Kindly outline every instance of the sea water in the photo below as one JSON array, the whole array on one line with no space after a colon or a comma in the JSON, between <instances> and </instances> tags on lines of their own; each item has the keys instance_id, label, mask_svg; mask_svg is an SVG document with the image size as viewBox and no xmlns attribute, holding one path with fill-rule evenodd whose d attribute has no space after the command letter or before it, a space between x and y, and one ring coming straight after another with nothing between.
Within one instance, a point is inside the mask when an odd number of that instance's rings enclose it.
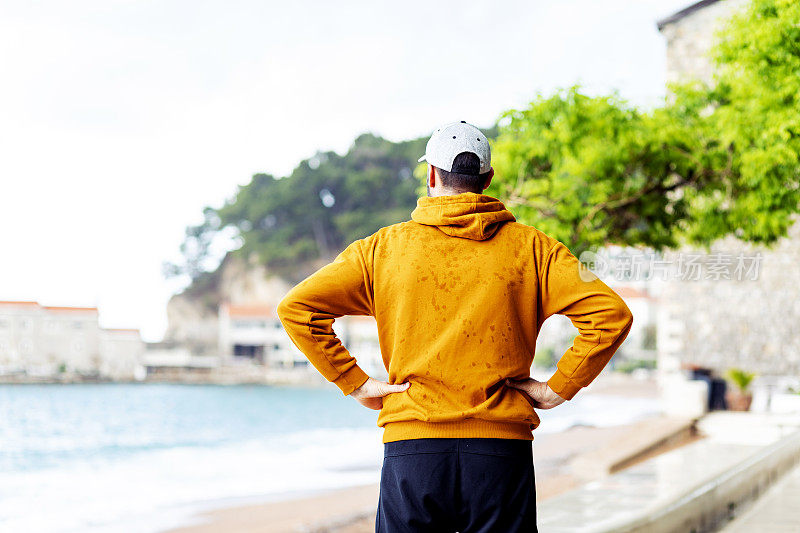
<instances>
[{"instance_id":1,"label":"sea water","mask_svg":"<svg viewBox=\"0 0 800 533\"><path fill-rule=\"evenodd\" d=\"M309 494L317 491L378 482L382 457L381 430L376 425L377 412L366 409L331 385L325 388L143 384L90 384L82 385L0 385L0 531L51 532L153 532L184 523L199 510ZM627 423L657 411L656 401L587 394L550 411L541 411L539 433L560 431L577 424L607 426Z\"/></svg>"}]
</instances>

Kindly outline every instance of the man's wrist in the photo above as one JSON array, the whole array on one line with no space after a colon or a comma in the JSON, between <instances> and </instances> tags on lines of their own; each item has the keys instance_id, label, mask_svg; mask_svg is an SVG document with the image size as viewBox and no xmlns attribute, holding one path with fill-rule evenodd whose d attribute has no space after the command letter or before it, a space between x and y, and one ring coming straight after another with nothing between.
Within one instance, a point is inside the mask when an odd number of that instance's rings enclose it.
<instances>
[{"instance_id":1,"label":"man's wrist","mask_svg":"<svg viewBox=\"0 0 800 533\"><path fill-rule=\"evenodd\" d=\"M546 382L548 387L561 398L568 401L572 399L582 387L573 381L563 373L560 369L556 368L556 371L550 379Z\"/></svg>"},{"instance_id":2,"label":"man's wrist","mask_svg":"<svg viewBox=\"0 0 800 533\"><path fill-rule=\"evenodd\" d=\"M356 364L355 364L332 382L339 387L344 395L350 395L355 390L361 387L370 377Z\"/></svg>"},{"instance_id":3,"label":"man's wrist","mask_svg":"<svg viewBox=\"0 0 800 533\"><path fill-rule=\"evenodd\" d=\"M567 399L563 397L552 389L549 385L549 384L546 383L545 385L550 393L560 398L565 401L567 401Z\"/></svg>"}]
</instances>

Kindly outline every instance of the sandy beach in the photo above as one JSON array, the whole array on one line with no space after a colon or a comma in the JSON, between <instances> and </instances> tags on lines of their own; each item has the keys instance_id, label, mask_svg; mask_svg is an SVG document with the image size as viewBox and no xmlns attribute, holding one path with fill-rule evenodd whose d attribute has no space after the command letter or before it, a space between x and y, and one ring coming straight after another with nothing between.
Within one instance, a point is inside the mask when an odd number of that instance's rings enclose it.
<instances>
[{"instance_id":1,"label":"sandy beach","mask_svg":"<svg viewBox=\"0 0 800 533\"><path fill-rule=\"evenodd\" d=\"M169 530L168 533L264 533L329 532L344 533L366 533L374 530L375 511L378 498L378 486L373 484L331 491L307 497L259 504L238 506L204 512L193 519L193 524ZM569 465L584 455L598 452L613 445L621 439L639 437L654 420L645 420L631 424L609 427L576 426L559 433L535 434L534 456L538 502L571 489L586 481L586 476L576 476ZM587 394L599 393L627 397L634 401L638 398L653 398L657 389L651 381L638 381L610 376L593 384Z\"/></svg>"}]
</instances>

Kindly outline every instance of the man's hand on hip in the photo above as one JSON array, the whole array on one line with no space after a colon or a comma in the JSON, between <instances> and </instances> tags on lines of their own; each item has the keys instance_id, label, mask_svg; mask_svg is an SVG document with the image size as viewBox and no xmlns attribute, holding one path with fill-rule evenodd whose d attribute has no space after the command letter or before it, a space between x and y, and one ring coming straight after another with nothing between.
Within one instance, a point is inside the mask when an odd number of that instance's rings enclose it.
<instances>
[{"instance_id":1,"label":"man's hand on hip","mask_svg":"<svg viewBox=\"0 0 800 533\"><path fill-rule=\"evenodd\" d=\"M368 378L368 380L361 386L348 395L351 396L364 406L376 410L380 410L383 405L383 397L393 393L404 392L411 386L409 382L401 384L392 384L376 380L372 378Z\"/></svg>"},{"instance_id":2,"label":"man's hand on hip","mask_svg":"<svg viewBox=\"0 0 800 533\"><path fill-rule=\"evenodd\" d=\"M550 409L559 405L566 400L550 389L546 382L539 381L532 378L522 380L518 380L506 379L506 384L523 392L528 396L534 408L545 409Z\"/></svg>"}]
</instances>

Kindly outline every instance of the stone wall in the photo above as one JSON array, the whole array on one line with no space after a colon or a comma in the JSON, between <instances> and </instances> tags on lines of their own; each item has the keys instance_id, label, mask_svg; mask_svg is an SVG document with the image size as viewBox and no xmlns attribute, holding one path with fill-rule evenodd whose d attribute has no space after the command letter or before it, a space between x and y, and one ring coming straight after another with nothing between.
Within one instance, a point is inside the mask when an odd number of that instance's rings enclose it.
<instances>
[{"instance_id":1,"label":"stone wall","mask_svg":"<svg viewBox=\"0 0 800 533\"><path fill-rule=\"evenodd\" d=\"M713 71L712 66L708 53L714 41L714 33L725 23L725 19L731 15L733 11L740 8L747 3L746 0L722 0L696 10L674 22L659 27L667 42L666 65L666 77L668 82L678 81L693 78L710 82Z\"/></svg>"},{"instance_id":2,"label":"stone wall","mask_svg":"<svg viewBox=\"0 0 800 533\"><path fill-rule=\"evenodd\" d=\"M664 257L673 267L663 287L659 304L659 363L663 370L677 369L682 364L694 364L722 371L730 367L737 367L763 374L800 374L800 226L794 224L786 238L780 240L773 249L748 245L730 237L714 242L710 252L685 248L668 254ZM699 257L703 264L696 275L679 277L678 267L682 258ZM735 270L740 257L746 261L740 277ZM728 268L715 270L714 265L727 264Z\"/></svg>"}]
</instances>

